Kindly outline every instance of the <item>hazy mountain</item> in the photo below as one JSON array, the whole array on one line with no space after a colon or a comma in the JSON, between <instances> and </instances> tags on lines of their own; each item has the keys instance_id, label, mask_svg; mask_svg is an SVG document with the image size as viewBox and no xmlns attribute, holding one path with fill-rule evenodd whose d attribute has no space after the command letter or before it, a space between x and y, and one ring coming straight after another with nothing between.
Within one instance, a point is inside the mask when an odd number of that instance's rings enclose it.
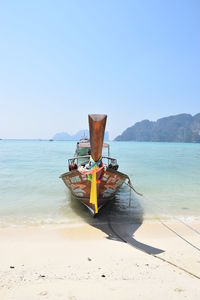
<instances>
[{"instance_id":1,"label":"hazy mountain","mask_svg":"<svg viewBox=\"0 0 200 300\"><path fill-rule=\"evenodd\" d=\"M120 141L147 141L170 142L195 142L200 143L200 113L193 116L189 114L178 114L180 115L171 116L159 119L156 121L143 120L143 121L135 123L132 127L127 128L122 134L115 138L115 140Z\"/></svg>"},{"instance_id":2,"label":"hazy mountain","mask_svg":"<svg viewBox=\"0 0 200 300\"><path fill-rule=\"evenodd\" d=\"M68 133L64 132L57 133L51 138L54 140L58 140L56 141L60 140L71 141L77 141L81 139L79 138L85 137L89 137L89 132L86 128L86 130L82 130L78 131L75 135L69 135ZM109 140L109 134L107 130L105 133L104 140L107 141Z\"/></svg>"},{"instance_id":3,"label":"hazy mountain","mask_svg":"<svg viewBox=\"0 0 200 300\"><path fill-rule=\"evenodd\" d=\"M51 138L54 140L71 140L71 137L68 133L62 132L58 133L57 133Z\"/></svg>"}]
</instances>

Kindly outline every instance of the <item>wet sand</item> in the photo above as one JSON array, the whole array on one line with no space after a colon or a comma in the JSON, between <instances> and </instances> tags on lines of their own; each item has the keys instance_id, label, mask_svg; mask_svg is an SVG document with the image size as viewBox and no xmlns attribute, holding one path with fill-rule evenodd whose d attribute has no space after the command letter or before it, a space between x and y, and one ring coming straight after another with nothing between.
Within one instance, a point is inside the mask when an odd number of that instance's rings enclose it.
<instances>
[{"instance_id":1,"label":"wet sand","mask_svg":"<svg viewBox=\"0 0 200 300\"><path fill-rule=\"evenodd\" d=\"M0 228L0 299L32 300L39 299L88 299L154 299L158 297L162 299L200 299L200 223L196 222L184 224L178 221L168 221L163 222L157 221L145 221L141 224L135 224L115 222L109 224L105 222L94 226L87 224L64 226L59 226Z\"/></svg>"}]
</instances>

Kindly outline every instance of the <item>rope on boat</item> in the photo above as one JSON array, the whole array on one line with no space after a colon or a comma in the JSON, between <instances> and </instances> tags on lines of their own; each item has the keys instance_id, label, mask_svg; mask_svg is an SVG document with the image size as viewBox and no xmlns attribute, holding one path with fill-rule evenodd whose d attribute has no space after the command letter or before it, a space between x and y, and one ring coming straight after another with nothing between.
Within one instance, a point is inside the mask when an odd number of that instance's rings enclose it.
<instances>
[{"instance_id":1,"label":"rope on boat","mask_svg":"<svg viewBox=\"0 0 200 300\"><path fill-rule=\"evenodd\" d=\"M152 200L152 199L147 198L142 194L136 191L131 182L130 178L127 175L128 183L125 182L126 185L130 187L130 191L132 190L138 195L143 197L143 199L148 201L149 202L150 202L155 205L162 210L163 210L163 208ZM194 228L190 225L186 223L182 220L180 218L172 216L174 217L171 218L181 223L185 226L189 228L191 230L199 235L200 235L200 231L195 228ZM164 227L165 225L158 216L157 218L159 222L160 220L160 222ZM130 194L129 207L131 206L131 192ZM171 228L168 228L168 229L172 231ZM196 246L193 248L197 248ZM200 250L199 247L198 250ZM176 234L178 235L177 232Z\"/></svg>"},{"instance_id":2,"label":"rope on boat","mask_svg":"<svg viewBox=\"0 0 200 300\"><path fill-rule=\"evenodd\" d=\"M151 253L147 252L146 251L135 246L131 243L130 244L129 238L131 237L128 237L128 239L126 234L125 237L120 234L114 229L111 221L110 220L109 215L108 218L108 225L109 227L116 237L118 237L121 241L126 243L130 246L140 251L145 253L145 254L149 255L166 263L188 274L189 275L193 276L195 278L200 280L200 276L197 275L183 267L165 258L161 257L156 254Z\"/></svg>"},{"instance_id":3,"label":"rope on boat","mask_svg":"<svg viewBox=\"0 0 200 300\"><path fill-rule=\"evenodd\" d=\"M101 157L96 161L93 160L92 156L90 156L90 160L89 161L85 166L86 167L79 167L78 171L83 174L84 174L88 176L88 180L91 181L90 201L90 205L91 203L94 207L95 214L99 213L98 212L97 193L97 184L101 179L102 176L101 175L98 181L97 181L96 177L97 173L104 169L104 165L102 161L102 157Z\"/></svg>"},{"instance_id":4,"label":"rope on boat","mask_svg":"<svg viewBox=\"0 0 200 300\"><path fill-rule=\"evenodd\" d=\"M125 234L125 236L124 236L118 232L113 228L113 225L110 219L110 216L108 216L108 225L116 237L117 237L122 241L126 243L130 246L139 250L145 253L170 265L182 271L195 278L200 280L200 276L199 276L183 267L165 258L161 257L156 254L151 253L139 248L138 247L133 245L129 240L130 237ZM163 226L164 226L175 234L185 242L197 250L200 251L200 249L196 246L194 245L182 236L168 226L159 218L157 218ZM141 194L139 193L139 195L143 195ZM185 223L182 224L186 225ZM128 185L127 182L126 184ZM138 194L137 191L136 193ZM189 228L192 229L194 228ZM197 233L199 233L198 231Z\"/></svg>"},{"instance_id":5,"label":"rope on boat","mask_svg":"<svg viewBox=\"0 0 200 300\"><path fill-rule=\"evenodd\" d=\"M157 216L157 218L156 219L167 229L172 232L190 246L196 250L200 252L200 248L195 245L185 238L175 230L173 229ZM182 271L198 279L200 279L200 276L199 276L180 266L166 259L155 254L146 253L158 259L175 267ZM130 187L130 191L133 190L137 195L142 196L144 195L136 191L131 182L130 178L127 175L128 183L125 182L126 185ZM178 218L174 217L172 218L178 221L192 230L198 234L200 234L200 232L184 222ZM120 239L128 244L133 247L135 247L126 239L125 239L121 236L115 231L113 229L111 224L108 224L111 226L113 233L115 233ZM147 199L145 196L144 199L149 201L155 204L154 201L151 200L153 199ZM129 207L131 203L131 192L130 194L130 198ZM160 206L156 203L156 204L159 208ZM142 251L144 250L139 249Z\"/></svg>"},{"instance_id":6,"label":"rope on boat","mask_svg":"<svg viewBox=\"0 0 200 300\"><path fill-rule=\"evenodd\" d=\"M131 190L133 190L137 195L142 196L143 196L143 194L139 192L137 192L135 188L134 188L132 183L129 177L130 176L127 176L128 182L129 183L124 182L128 187L129 185L130 190L129 201L129 207L131 207L131 199L132 201Z\"/></svg>"},{"instance_id":7,"label":"rope on boat","mask_svg":"<svg viewBox=\"0 0 200 300\"><path fill-rule=\"evenodd\" d=\"M189 245L195 249L200 252L200 248L193 244L181 235L174 230L162 220L157 216L156 219L165 227L170 231L172 232L177 236L184 241ZM195 229L191 226L187 224L183 221L176 217L173 217L171 218L181 223L190 229L195 232L199 235L200 233L199 231ZM124 183L127 185L138 195L140 196L144 196L142 194L137 192L134 188L130 180L130 178L127 179L129 179L128 183ZM148 199L145 197L143 198L146 200L147 200L152 203L155 204L155 203L152 199ZM163 208L156 203L157 207L159 207L160 209L164 209ZM200 277L196 276L193 274L191 275L193 275L199 279L200 279ZM129 202L129 206L130 206L131 200L130 198ZM158 257L161 259L163 258ZM131 198L131 195L130 196Z\"/></svg>"},{"instance_id":8,"label":"rope on boat","mask_svg":"<svg viewBox=\"0 0 200 300\"><path fill-rule=\"evenodd\" d=\"M132 189L137 195L142 196L143 196L143 194L139 192L137 192L135 188L134 188L132 183L129 177L127 175L128 183L125 182L125 184L129 186L131 190Z\"/></svg>"},{"instance_id":9,"label":"rope on boat","mask_svg":"<svg viewBox=\"0 0 200 300\"><path fill-rule=\"evenodd\" d=\"M88 176L93 174L95 171L95 165L96 167L96 173L97 173L103 169L104 167L104 165L102 161L102 157L100 157L98 161L95 162L90 155L90 159L89 162L84 166L86 167L80 166L78 169L78 170L80 173L88 175ZM91 181L91 178L88 179Z\"/></svg>"}]
</instances>

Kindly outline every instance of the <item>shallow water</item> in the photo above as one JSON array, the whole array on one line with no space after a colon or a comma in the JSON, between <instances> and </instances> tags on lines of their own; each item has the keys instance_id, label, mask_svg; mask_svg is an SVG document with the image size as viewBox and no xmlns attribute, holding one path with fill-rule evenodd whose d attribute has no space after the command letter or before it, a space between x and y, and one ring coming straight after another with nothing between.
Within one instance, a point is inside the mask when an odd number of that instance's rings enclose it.
<instances>
[{"instance_id":1,"label":"shallow water","mask_svg":"<svg viewBox=\"0 0 200 300\"><path fill-rule=\"evenodd\" d=\"M59 176L67 170L67 158L73 156L76 144L75 142L63 142L8 140L1 140L0 145L0 225L33 224L61 224L70 223L75 224L91 217L88 211L79 203L73 199ZM185 218L197 218L200 214L200 144L157 143L119 142L111 142L111 156L117 158L120 166L119 170L129 175L136 189L144 194L143 198L137 196L132 193L132 207L129 209L129 188L125 185L116 196L115 202L108 208L113 214L126 218L132 216L146 218L155 218L159 216L172 217L177 216Z\"/></svg>"}]
</instances>

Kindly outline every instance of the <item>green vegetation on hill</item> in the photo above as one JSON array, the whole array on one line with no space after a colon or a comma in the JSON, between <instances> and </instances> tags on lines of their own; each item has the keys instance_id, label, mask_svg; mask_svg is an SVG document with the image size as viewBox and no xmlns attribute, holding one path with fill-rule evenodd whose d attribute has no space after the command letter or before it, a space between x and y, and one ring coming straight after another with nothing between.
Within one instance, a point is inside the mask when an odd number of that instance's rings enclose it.
<instances>
[{"instance_id":1,"label":"green vegetation on hill","mask_svg":"<svg viewBox=\"0 0 200 300\"><path fill-rule=\"evenodd\" d=\"M122 134L115 138L116 141L144 141L167 142L195 142L200 143L200 113L193 116L189 114L181 114L167 117L159 119L155 122L147 120L144 120L140 122L135 123L132 127L127 128Z\"/></svg>"}]
</instances>

